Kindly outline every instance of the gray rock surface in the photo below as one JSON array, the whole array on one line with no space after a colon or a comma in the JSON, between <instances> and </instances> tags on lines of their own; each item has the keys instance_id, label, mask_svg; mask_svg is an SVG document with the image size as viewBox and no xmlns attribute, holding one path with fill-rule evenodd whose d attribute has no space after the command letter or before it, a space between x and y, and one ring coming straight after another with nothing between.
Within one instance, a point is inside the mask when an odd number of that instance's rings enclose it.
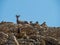
<instances>
[{"instance_id":1,"label":"gray rock surface","mask_svg":"<svg viewBox=\"0 0 60 45\"><path fill-rule=\"evenodd\" d=\"M5 43L9 40L6 39L8 39L8 35L2 32L0 32L0 45Z\"/></svg>"}]
</instances>

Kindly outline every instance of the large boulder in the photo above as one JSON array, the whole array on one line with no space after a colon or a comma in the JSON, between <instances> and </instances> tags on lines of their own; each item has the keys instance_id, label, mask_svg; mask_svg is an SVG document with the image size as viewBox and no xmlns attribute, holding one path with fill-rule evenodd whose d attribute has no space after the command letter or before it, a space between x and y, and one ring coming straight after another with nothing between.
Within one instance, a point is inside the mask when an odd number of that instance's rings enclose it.
<instances>
[{"instance_id":1,"label":"large boulder","mask_svg":"<svg viewBox=\"0 0 60 45\"><path fill-rule=\"evenodd\" d=\"M7 42L8 41L7 38L8 40L8 35L3 32L0 32L0 45L1 45Z\"/></svg>"},{"instance_id":2,"label":"large boulder","mask_svg":"<svg viewBox=\"0 0 60 45\"><path fill-rule=\"evenodd\" d=\"M5 45L19 45L19 44L15 36L13 35L15 34L9 34L8 40Z\"/></svg>"}]
</instances>

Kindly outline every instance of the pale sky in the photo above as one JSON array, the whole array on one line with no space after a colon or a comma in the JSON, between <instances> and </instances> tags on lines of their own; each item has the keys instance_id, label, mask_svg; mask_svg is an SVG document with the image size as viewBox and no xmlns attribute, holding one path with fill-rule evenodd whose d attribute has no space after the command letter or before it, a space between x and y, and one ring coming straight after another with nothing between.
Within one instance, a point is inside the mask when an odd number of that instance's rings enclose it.
<instances>
[{"instance_id":1,"label":"pale sky","mask_svg":"<svg viewBox=\"0 0 60 45\"><path fill-rule=\"evenodd\" d=\"M31 21L36 22L37 21L41 24L45 21L48 26L60 26L60 0L0 0L0 22L3 21L16 22L15 14L16 16L16 14L21 15L20 20Z\"/></svg>"}]
</instances>

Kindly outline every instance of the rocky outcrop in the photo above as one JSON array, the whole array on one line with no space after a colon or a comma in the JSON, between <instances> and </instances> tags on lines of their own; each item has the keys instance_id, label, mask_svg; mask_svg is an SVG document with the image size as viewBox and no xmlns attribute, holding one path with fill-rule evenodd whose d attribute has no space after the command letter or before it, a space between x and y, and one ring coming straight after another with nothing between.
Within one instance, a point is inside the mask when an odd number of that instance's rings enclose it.
<instances>
[{"instance_id":1,"label":"rocky outcrop","mask_svg":"<svg viewBox=\"0 0 60 45\"><path fill-rule=\"evenodd\" d=\"M0 45L4 44L8 41L7 38L8 40L8 35L2 32L0 32Z\"/></svg>"},{"instance_id":2,"label":"rocky outcrop","mask_svg":"<svg viewBox=\"0 0 60 45\"><path fill-rule=\"evenodd\" d=\"M0 23L0 45L40 45L41 44L41 45L45 45L46 44L46 42L50 42L48 43L49 44L49 43L53 43L54 42L55 44L57 43L57 45L58 45L58 43L60 44L60 35L59 34L60 34L60 27L57 28L56 27L48 27L45 22L43 24L40 25L37 21L36 23L32 23L31 21L30 23L27 23L26 20L24 24L19 23L19 24L10 23L10 22L4 22L4 23L3 22L2 23ZM57 39L57 42L56 42ZM18 33L18 32L20 32ZM19 31L18 31L19 30ZM56 43L55 42L56 42Z\"/></svg>"},{"instance_id":3,"label":"rocky outcrop","mask_svg":"<svg viewBox=\"0 0 60 45\"><path fill-rule=\"evenodd\" d=\"M9 34L8 41L7 40L6 45L19 45L19 44L16 38L13 34Z\"/></svg>"}]
</instances>

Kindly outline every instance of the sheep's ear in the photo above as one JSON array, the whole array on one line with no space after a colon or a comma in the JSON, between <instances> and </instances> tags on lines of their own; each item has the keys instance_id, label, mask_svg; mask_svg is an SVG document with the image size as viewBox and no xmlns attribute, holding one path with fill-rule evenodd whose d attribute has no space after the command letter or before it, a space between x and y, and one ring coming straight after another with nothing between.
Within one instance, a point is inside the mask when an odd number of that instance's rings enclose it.
<instances>
[{"instance_id":1,"label":"sheep's ear","mask_svg":"<svg viewBox=\"0 0 60 45\"><path fill-rule=\"evenodd\" d=\"M36 25L37 24L40 22L36 21Z\"/></svg>"},{"instance_id":2,"label":"sheep's ear","mask_svg":"<svg viewBox=\"0 0 60 45\"><path fill-rule=\"evenodd\" d=\"M32 23L32 21L29 22Z\"/></svg>"},{"instance_id":3,"label":"sheep's ear","mask_svg":"<svg viewBox=\"0 0 60 45\"><path fill-rule=\"evenodd\" d=\"M16 15L16 17L20 17L20 15Z\"/></svg>"}]
</instances>

